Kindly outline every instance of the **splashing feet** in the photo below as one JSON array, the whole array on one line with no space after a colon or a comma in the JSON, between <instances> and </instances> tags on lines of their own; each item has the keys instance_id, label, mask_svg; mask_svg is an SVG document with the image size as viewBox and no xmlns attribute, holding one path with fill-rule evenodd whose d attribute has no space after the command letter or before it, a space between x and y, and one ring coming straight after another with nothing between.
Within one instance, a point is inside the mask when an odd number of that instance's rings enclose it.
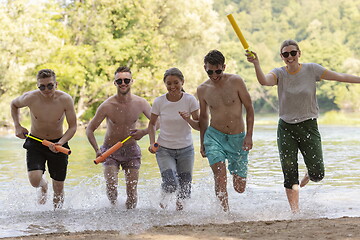
<instances>
[{"instance_id":1,"label":"splashing feet","mask_svg":"<svg viewBox=\"0 0 360 240\"><path fill-rule=\"evenodd\" d=\"M159 206L163 209L167 209L168 205L168 204L170 200L171 195L163 192L161 194L161 200L159 204Z\"/></svg>"},{"instance_id":2,"label":"splashing feet","mask_svg":"<svg viewBox=\"0 0 360 240\"><path fill-rule=\"evenodd\" d=\"M182 211L184 209L185 201L182 199L177 199L176 204L176 210L178 211Z\"/></svg>"},{"instance_id":3,"label":"splashing feet","mask_svg":"<svg viewBox=\"0 0 360 240\"><path fill-rule=\"evenodd\" d=\"M44 205L46 203L47 199L48 184L46 180L42 179L41 181L40 190L38 194L38 203L42 205Z\"/></svg>"}]
</instances>

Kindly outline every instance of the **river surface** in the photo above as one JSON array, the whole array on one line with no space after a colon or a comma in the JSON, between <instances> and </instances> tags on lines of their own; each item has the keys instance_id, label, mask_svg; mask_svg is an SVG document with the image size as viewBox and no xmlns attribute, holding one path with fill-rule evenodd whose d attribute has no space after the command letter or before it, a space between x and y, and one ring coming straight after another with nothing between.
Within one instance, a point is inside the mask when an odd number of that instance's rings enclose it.
<instances>
[{"instance_id":1,"label":"river surface","mask_svg":"<svg viewBox=\"0 0 360 240\"><path fill-rule=\"evenodd\" d=\"M192 196L184 211L179 212L175 211L175 198L170 199L169 209L164 210L159 207L161 179L155 157L147 152L148 136L139 141L143 156L138 189L139 199L137 209L127 211L124 206L125 195L124 177L122 171L119 175L119 205L111 206L105 194L105 184L102 173L102 166L93 164L95 153L88 142L84 133L78 132L70 142L72 153L69 159L68 175L65 184L65 200L63 208L54 212L51 199L52 189L49 183L49 201L44 205L37 205L38 190L31 187L28 181L25 160L25 149L22 148L23 140L16 138L12 133L0 136L0 238L48 233L74 232L88 230L115 230L125 234L138 233L154 226L186 224L229 223L236 221L249 221L318 218L333 218L345 216L360 217L360 127L320 126L322 138L326 172L324 180L318 183L311 182L304 188L300 189L300 201L301 213L294 215L290 212L283 186L283 180L276 143L276 126L256 126L253 137L254 148L249 155L248 185L244 194L235 193L230 180L228 185L230 213L223 213L215 197L213 176L207 161L199 153L199 135L195 131L193 136L196 152L196 158L193 177ZM299 165L301 177L305 172L304 163L300 156ZM104 134L98 133L96 137L101 144ZM46 180L51 181L46 171Z\"/></svg>"}]
</instances>

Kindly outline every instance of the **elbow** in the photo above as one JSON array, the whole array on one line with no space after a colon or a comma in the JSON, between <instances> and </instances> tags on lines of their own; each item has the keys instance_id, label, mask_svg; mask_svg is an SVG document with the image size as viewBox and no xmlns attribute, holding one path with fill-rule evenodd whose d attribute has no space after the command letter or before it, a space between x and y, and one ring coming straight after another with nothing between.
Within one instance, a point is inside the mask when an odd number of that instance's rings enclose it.
<instances>
[{"instance_id":1,"label":"elbow","mask_svg":"<svg viewBox=\"0 0 360 240\"><path fill-rule=\"evenodd\" d=\"M86 129L85 134L86 132L87 137L89 137L92 133L93 135L94 130L90 127L88 126Z\"/></svg>"},{"instance_id":2,"label":"elbow","mask_svg":"<svg viewBox=\"0 0 360 240\"><path fill-rule=\"evenodd\" d=\"M77 124L75 124L71 129L71 131L73 134L74 135L76 133L77 129Z\"/></svg>"},{"instance_id":3,"label":"elbow","mask_svg":"<svg viewBox=\"0 0 360 240\"><path fill-rule=\"evenodd\" d=\"M10 105L10 109L13 111L16 111L18 108L15 103L14 100L13 100Z\"/></svg>"},{"instance_id":4,"label":"elbow","mask_svg":"<svg viewBox=\"0 0 360 240\"><path fill-rule=\"evenodd\" d=\"M265 86L272 86L275 84L272 84L266 81L259 81L260 85Z\"/></svg>"}]
</instances>

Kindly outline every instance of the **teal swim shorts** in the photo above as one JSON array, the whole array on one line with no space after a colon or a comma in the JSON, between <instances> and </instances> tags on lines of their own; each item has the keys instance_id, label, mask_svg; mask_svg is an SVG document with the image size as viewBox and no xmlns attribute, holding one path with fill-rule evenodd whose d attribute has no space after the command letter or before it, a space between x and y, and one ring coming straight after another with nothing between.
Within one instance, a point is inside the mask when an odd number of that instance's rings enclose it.
<instances>
[{"instance_id":1,"label":"teal swim shorts","mask_svg":"<svg viewBox=\"0 0 360 240\"><path fill-rule=\"evenodd\" d=\"M226 158L228 161L228 169L231 174L235 174L241 177L246 178L247 174L248 156L249 151L245 151L242 149L243 143L245 137L245 133L236 134L232 135L223 133L210 126L206 130L204 137L204 142L205 152L209 162L210 166L218 162L225 162Z\"/></svg>"}]
</instances>

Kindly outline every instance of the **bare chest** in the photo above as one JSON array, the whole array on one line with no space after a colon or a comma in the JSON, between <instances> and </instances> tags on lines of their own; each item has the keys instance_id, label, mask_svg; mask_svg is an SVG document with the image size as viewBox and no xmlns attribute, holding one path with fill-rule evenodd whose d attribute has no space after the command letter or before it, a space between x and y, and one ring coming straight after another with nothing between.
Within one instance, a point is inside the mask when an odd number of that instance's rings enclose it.
<instances>
[{"instance_id":1,"label":"bare chest","mask_svg":"<svg viewBox=\"0 0 360 240\"><path fill-rule=\"evenodd\" d=\"M45 102L43 101L37 101L35 102L34 102L29 106L33 120L40 122L49 122L54 123L62 121L64 119L65 109L65 108L62 102L60 101Z\"/></svg>"},{"instance_id":2,"label":"bare chest","mask_svg":"<svg viewBox=\"0 0 360 240\"><path fill-rule=\"evenodd\" d=\"M141 107L133 103L123 104L124 103L119 103L117 104L112 104L110 108L108 109L107 120L109 124L116 125L122 125L131 126L131 125L136 123L143 111L142 111Z\"/></svg>"},{"instance_id":3,"label":"bare chest","mask_svg":"<svg viewBox=\"0 0 360 240\"><path fill-rule=\"evenodd\" d=\"M211 89L211 90L207 92L205 98L208 104L211 109L215 109L225 107L231 107L235 105L241 104L241 101L239 95L237 91L232 89Z\"/></svg>"}]
</instances>

